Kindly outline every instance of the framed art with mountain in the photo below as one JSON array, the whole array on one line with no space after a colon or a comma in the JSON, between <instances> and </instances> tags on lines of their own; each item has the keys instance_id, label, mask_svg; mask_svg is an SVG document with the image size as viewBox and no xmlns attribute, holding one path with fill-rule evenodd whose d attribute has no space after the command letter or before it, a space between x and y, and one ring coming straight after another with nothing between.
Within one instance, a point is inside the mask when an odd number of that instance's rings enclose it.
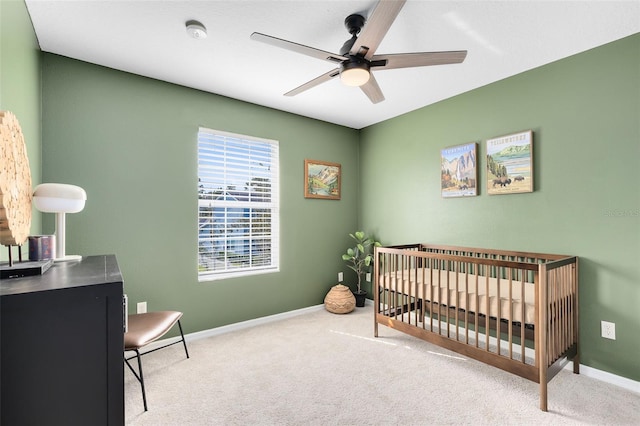
<instances>
[{"instance_id":1,"label":"framed art with mountain","mask_svg":"<svg viewBox=\"0 0 640 426\"><path fill-rule=\"evenodd\" d=\"M477 143L476 142L445 148L441 150L441 194L443 198L473 196L477 196Z\"/></svg>"},{"instance_id":2,"label":"framed art with mountain","mask_svg":"<svg viewBox=\"0 0 640 426\"><path fill-rule=\"evenodd\" d=\"M530 130L486 140L487 172L487 191L489 195L533 192L533 132Z\"/></svg>"},{"instance_id":3,"label":"framed art with mountain","mask_svg":"<svg viewBox=\"0 0 640 426\"><path fill-rule=\"evenodd\" d=\"M314 198L339 200L341 196L341 164L328 162L304 159L304 182L305 180L304 194L305 198Z\"/></svg>"}]
</instances>

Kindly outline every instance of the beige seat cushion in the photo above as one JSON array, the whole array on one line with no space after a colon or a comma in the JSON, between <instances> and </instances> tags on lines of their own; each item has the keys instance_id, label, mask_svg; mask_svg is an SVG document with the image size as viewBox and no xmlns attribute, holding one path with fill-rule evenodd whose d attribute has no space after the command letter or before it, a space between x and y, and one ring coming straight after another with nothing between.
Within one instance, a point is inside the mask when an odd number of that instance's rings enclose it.
<instances>
[{"instance_id":1,"label":"beige seat cushion","mask_svg":"<svg viewBox=\"0 0 640 426\"><path fill-rule=\"evenodd\" d=\"M125 350L132 350L139 349L161 337L169 331L173 326L182 316L182 312L172 311L159 311L140 314L128 315L128 330L124 336L124 342Z\"/></svg>"}]
</instances>

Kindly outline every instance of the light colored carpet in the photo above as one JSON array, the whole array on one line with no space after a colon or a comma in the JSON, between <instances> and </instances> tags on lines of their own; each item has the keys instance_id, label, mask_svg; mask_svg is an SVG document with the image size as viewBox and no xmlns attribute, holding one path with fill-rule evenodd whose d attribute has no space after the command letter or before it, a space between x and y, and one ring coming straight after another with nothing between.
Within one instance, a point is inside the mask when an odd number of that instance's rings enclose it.
<instances>
[{"instance_id":1,"label":"light colored carpet","mask_svg":"<svg viewBox=\"0 0 640 426\"><path fill-rule=\"evenodd\" d=\"M369 305L347 315L337 315L321 310L239 331L188 342L191 359L186 359L180 344L143 356L149 411L144 413L139 384L129 370L125 368L125 389L126 423L130 425L405 425L466 424L483 425L522 424L533 425L598 424L607 425L640 424L640 394L564 370L549 383L549 412L540 412L537 384L382 326L379 338L373 338L373 308Z\"/></svg>"}]
</instances>

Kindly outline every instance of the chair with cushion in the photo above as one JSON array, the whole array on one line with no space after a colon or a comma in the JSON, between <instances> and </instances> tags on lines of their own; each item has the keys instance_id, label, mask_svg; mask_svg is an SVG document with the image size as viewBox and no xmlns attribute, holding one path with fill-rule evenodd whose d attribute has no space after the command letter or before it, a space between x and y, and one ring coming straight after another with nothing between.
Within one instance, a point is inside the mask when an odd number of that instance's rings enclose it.
<instances>
[{"instance_id":1,"label":"chair with cushion","mask_svg":"<svg viewBox=\"0 0 640 426\"><path fill-rule=\"evenodd\" d=\"M141 356L182 342L184 346L186 357L189 358L189 356L180 321L183 312L171 311L159 311L140 314L133 314L128 316L128 325L127 330L124 335L124 347L125 351L134 351L136 355L128 357L124 356L124 361L137 379L141 384L144 408L147 412L147 405L145 388L141 360ZM177 322L179 328L181 339L147 351L143 353L139 351L144 347L164 336ZM137 373L128 361L137 357L138 367Z\"/></svg>"}]
</instances>

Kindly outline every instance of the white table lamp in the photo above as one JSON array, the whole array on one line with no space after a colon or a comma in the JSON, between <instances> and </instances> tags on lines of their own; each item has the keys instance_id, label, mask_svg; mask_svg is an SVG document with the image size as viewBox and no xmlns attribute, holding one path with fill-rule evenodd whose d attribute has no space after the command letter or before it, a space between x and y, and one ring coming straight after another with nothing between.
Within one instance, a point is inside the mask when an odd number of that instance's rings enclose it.
<instances>
[{"instance_id":1,"label":"white table lamp","mask_svg":"<svg viewBox=\"0 0 640 426\"><path fill-rule=\"evenodd\" d=\"M73 185L53 183L45 183L37 186L33 194L33 203L38 210L45 213L56 213L56 249L54 261L59 261L80 260L82 256L76 255L67 255L65 247L65 213L76 213L82 211L85 205L86 197L86 192L80 187Z\"/></svg>"}]
</instances>

